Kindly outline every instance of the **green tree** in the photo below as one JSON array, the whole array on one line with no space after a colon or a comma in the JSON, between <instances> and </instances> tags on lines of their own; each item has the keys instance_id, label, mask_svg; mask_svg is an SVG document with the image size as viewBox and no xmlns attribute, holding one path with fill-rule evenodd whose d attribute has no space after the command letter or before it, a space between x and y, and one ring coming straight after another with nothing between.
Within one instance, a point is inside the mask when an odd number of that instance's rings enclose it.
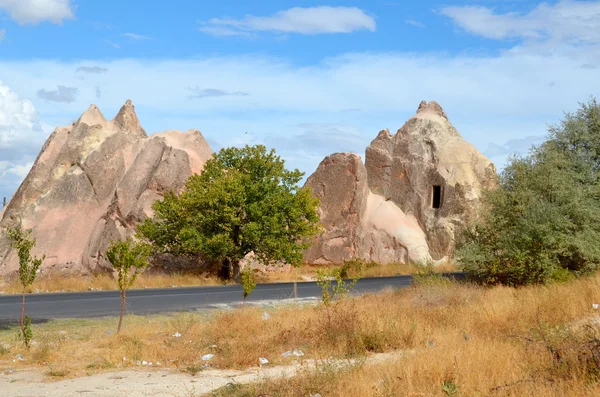
<instances>
[{"instance_id":1,"label":"green tree","mask_svg":"<svg viewBox=\"0 0 600 397\"><path fill-rule=\"evenodd\" d=\"M171 192L153 205L154 219L147 218L137 231L160 251L180 255L201 256L221 266L221 274L224 278L239 277L239 262L247 253L254 251L258 260L265 263L275 260L283 260L293 264L299 264L312 236L319 232L317 210L319 200L313 197L310 190L297 186L304 174L297 170L290 171L285 168L284 162L273 150L267 151L264 145L223 149L207 162L201 174L191 176L187 182L182 194L178 196Z\"/></svg>"},{"instance_id":2,"label":"green tree","mask_svg":"<svg viewBox=\"0 0 600 397\"><path fill-rule=\"evenodd\" d=\"M514 285L544 283L589 273L597 269L600 262L600 140L600 106L594 98L581 105L575 114L567 114L562 122L549 128L548 140L538 147L534 147L526 157L513 156L499 177L500 188L485 192L481 220L475 227L467 231L458 245L457 258L465 271L481 282Z\"/></svg>"},{"instance_id":3,"label":"green tree","mask_svg":"<svg viewBox=\"0 0 600 397\"><path fill-rule=\"evenodd\" d=\"M112 242L107 251L106 256L111 265L118 273L117 281L121 299L121 308L120 317L116 333L120 332L126 304L126 291L132 287L139 274L143 272L149 263L148 260L151 253L151 246L143 242L135 242L130 236L124 241Z\"/></svg>"},{"instance_id":4,"label":"green tree","mask_svg":"<svg viewBox=\"0 0 600 397\"><path fill-rule=\"evenodd\" d=\"M34 282L39 268L45 259L45 255L41 258L31 257L31 252L37 241L31 237L32 230L30 229L23 231L21 227L9 227L7 230L13 248L17 250L19 261L19 278L22 289L22 302L20 323L21 335L28 348L32 336L29 318L25 318L25 296L27 288Z\"/></svg>"}]
</instances>

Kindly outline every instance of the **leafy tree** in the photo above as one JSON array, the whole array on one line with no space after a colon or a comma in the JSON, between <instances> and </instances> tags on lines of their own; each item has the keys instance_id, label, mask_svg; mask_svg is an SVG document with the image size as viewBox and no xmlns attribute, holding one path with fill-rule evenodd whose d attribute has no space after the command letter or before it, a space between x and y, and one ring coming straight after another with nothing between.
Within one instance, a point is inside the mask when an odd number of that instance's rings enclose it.
<instances>
[{"instance_id":1,"label":"leafy tree","mask_svg":"<svg viewBox=\"0 0 600 397\"><path fill-rule=\"evenodd\" d=\"M600 106L595 99L590 99L588 103L582 104L575 114L567 114L562 122L549 128L548 140L538 147L534 147L526 157L513 156L499 177L500 187L484 194L484 208L480 223L466 232L457 249L457 257L464 269L477 280L487 283L500 283L514 285L544 283L589 273L597 269L600 262L600 135Z\"/></svg>"},{"instance_id":2,"label":"leafy tree","mask_svg":"<svg viewBox=\"0 0 600 397\"><path fill-rule=\"evenodd\" d=\"M29 318L25 316L25 294L28 287L34 282L39 268L45 259L45 255L41 258L31 257L31 251L36 244L36 240L31 238L32 229L23 231L21 227L18 227L9 227L7 230L13 248L17 250L19 261L19 278L22 288L22 302L20 323L21 335L27 348L32 337Z\"/></svg>"},{"instance_id":3,"label":"leafy tree","mask_svg":"<svg viewBox=\"0 0 600 397\"><path fill-rule=\"evenodd\" d=\"M138 276L149 264L148 259L151 253L151 248L148 244L141 242L134 242L132 238L128 237L125 241L112 242L106 253L106 257L113 267L118 273L117 281L121 299L121 309L117 332L120 332L126 304L126 296L127 290L131 288Z\"/></svg>"},{"instance_id":4,"label":"leafy tree","mask_svg":"<svg viewBox=\"0 0 600 397\"><path fill-rule=\"evenodd\" d=\"M210 261L221 265L221 274L224 278L239 277L239 262L247 253L254 251L258 260L264 263L276 260L283 260L293 264L299 264L312 236L318 232L318 216L316 210L319 204L318 199L313 197L310 190L297 187L303 175L299 170L290 171L285 168L284 162L273 150L267 151L264 145L223 149L207 162L201 174L190 177L182 194L178 196L171 192L152 206L155 212L153 220L149 218L137 228L140 235L150 241L159 251L182 255L196 256L200 254Z\"/></svg>"}]
</instances>

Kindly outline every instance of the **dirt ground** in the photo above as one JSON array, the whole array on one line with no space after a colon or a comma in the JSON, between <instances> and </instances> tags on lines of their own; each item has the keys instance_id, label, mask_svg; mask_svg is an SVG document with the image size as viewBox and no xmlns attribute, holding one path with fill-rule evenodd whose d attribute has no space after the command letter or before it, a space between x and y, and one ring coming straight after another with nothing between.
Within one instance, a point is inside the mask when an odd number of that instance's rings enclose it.
<instances>
[{"instance_id":1,"label":"dirt ground","mask_svg":"<svg viewBox=\"0 0 600 397\"><path fill-rule=\"evenodd\" d=\"M40 371L29 369L0 373L0 396L5 397L166 397L195 397L212 391L231 383L238 383L242 384L254 382L267 378L281 378L292 377L301 371L314 368L320 363L313 360L302 360L290 366L267 366L243 370L225 370L207 369L194 375L172 370L159 369L153 370L132 370L109 372L83 377L55 381L51 380ZM364 363L377 363L400 357L402 352L371 355ZM329 362L342 366L354 363L350 360Z\"/></svg>"}]
</instances>

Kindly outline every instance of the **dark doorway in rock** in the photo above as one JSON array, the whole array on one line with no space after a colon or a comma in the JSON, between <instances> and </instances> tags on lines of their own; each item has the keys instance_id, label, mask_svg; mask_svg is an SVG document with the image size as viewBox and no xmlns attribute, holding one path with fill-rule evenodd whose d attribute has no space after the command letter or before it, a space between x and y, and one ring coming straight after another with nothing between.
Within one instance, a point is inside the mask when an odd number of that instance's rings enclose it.
<instances>
[{"instance_id":1,"label":"dark doorway in rock","mask_svg":"<svg viewBox=\"0 0 600 397\"><path fill-rule=\"evenodd\" d=\"M437 185L433 185L435 186L432 186L432 208L437 209L441 208L441 195L442 191L441 190L441 186Z\"/></svg>"}]
</instances>

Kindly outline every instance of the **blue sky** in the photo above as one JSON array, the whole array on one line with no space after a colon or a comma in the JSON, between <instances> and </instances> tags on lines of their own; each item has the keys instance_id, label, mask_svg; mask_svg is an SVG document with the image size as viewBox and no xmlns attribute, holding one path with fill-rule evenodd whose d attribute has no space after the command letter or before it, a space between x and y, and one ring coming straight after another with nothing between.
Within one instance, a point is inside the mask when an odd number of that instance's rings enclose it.
<instances>
[{"instance_id":1,"label":"blue sky","mask_svg":"<svg viewBox=\"0 0 600 397\"><path fill-rule=\"evenodd\" d=\"M215 150L225 146L262 143L277 149L291 166L311 174L324 156L342 150L361 154L380 129L395 131L415 112L420 100L439 101L459 132L501 168L510 152L525 153L530 146L543 140L548 125L561 119L564 111L574 111L579 103L600 92L600 1L455 0L437 1L223 1L211 5L194 0L158 1L0 0L0 196L11 196L31 166L45 140L56 126L70 124L93 102L109 117L113 117L127 98L132 99L144 128L150 133L171 129L200 129Z\"/></svg>"}]
</instances>

